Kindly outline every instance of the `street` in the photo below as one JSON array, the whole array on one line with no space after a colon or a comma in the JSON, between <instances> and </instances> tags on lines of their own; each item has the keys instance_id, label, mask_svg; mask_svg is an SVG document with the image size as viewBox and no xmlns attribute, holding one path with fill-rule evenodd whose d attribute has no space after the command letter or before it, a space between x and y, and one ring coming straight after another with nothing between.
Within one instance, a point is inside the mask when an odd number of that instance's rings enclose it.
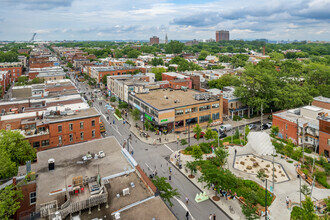
<instances>
[{"instance_id":1,"label":"street","mask_svg":"<svg viewBox=\"0 0 330 220\"><path fill-rule=\"evenodd\" d=\"M218 207L209 200L201 203L196 203L194 200L197 193L200 193L199 189L192 184L187 178L174 168L172 168L172 177L170 182L173 188L177 188L180 194L179 198L172 199L173 205L170 209L176 215L178 219L184 219L187 211L192 215L192 219L198 220L201 219L208 219L209 214L215 214L220 219L229 219ZM176 143L172 143L156 145L150 145L143 142L133 135L132 136L132 140L129 144L129 151L133 150L134 152L133 156L138 163L148 176L157 170L158 176L169 178L169 166L172 167L170 163L167 160L172 152L186 147ZM98 110L105 125L106 132L105 136L115 136L119 143L123 145L124 141L128 140L130 133L130 125L119 121L114 117L112 113L105 109L105 102L97 99L93 102L93 106ZM91 96L87 94L94 91L86 86L72 78L80 92L85 92L87 98L91 100ZM191 144L198 143L195 139L191 137ZM189 197L189 204L185 205L185 198ZM107 119L109 116L109 122Z\"/></svg>"}]
</instances>

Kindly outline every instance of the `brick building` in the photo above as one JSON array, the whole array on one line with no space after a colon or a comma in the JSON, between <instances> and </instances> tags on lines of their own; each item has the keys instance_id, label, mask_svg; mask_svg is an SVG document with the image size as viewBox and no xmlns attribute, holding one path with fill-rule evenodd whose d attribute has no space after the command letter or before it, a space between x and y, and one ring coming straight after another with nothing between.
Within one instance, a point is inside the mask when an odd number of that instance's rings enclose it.
<instances>
[{"instance_id":1,"label":"brick building","mask_svg":"<svg viewBox=\"0 0 330 220\"><path fill-rule=\"evenodd\" d=\"M223 40L227 40L227 42L230 38L229 37L229 31L222 30L220 31L216 31L216 42L222 41Z\"/></svg>"},{"instance_id":2,"label":"brick building","mask_svg":"<svg viewBox=\"0 0 330 220\"><path fill-rule=\"evenodd\" d=\"M325 157L329 158L330 156L329 151L330 153L330 119L329 115L323 115L319 117L319 154L324 154Z\"/></svg>"},{"instance_id":3,"label":"brick building","mask_svg":"<svg viewBox=\"0 0 330 220\"><path fill-rule=\"evenodd\" d=\"M139 72L139 68L131 66L127 67L122 67L111 66L107 67L91 67L91 77L96 79L99 84L102 80L104 76L108 75L112 76L117 75L124 75L128 73L132 73L136 71L137 69Z\"/></svg>"},{"instance_id":4,"label":"brick building","mask_svg":"<svg viewBox=\"0 0 330 220\"><path fill-rule=\"evenodd\" d=\"M315 106L326 109L330 110L330 98L323 97L321 96L317 96L319 97L315 97L313 100L312 105Z\"/></svg>"},{"instance_id":5,"label":"brick building","mask_svg":"<svg viewBox=\"0 0 330 220\"><path fill-rule=\"evenodd\" d=\"M169 81L170 87L170 88L178 90L179 89L186 88L191 89L192 87L192 82L191 80L183 79L177 79L175 80L171 80Z\"/></svg>"},{"instance_id":6,"label":"brick building","mask_svg":"<svg viewBox=\"0 0 330 220\"><path fill-rule=\"evenodd\" d=\"M26 219L31 219L33 215L34 216L35 212L36 202L36 187L35 174L32 174L30 180L26 180L25 178L21 179L16 179L16 177L13 178L13 185L16 185L20 187L23 195L23 197L20 201L20 207L16 212L13 219L17 220Z\"/></svg>"},{"instance_id":7,"label":"brick building","mask_svg":"<svg viewBox=\"0 0 330 220\"><path fill-rule=\"evenodd\" d=\"M0 71L8 71L8 75L10 83L15 82L17 81L18 77L20 77L22 75L23 71L23 66L21 62L15 62L11 63L0 63Z\"/></svg>"},{"instance_id":8,"label":"brick building","mask_svg":"<svg viewBox=\"0 0 330 220\"><path fill-rule=\"evenodd\" d=\"M149 44L151 45L155 44L159 44L159 37L155 36L154 36L150 38L150 40Z\"/></svg>"},{"instance_id":9,"label":"brick building","mask_svg":"<svg viewBox=\"0 0 330 220\"><path fill-rule=\"evenodd\" d=\"M0 71L0 83L1 89L0 87L1 91L1 97L3 97L5 93L6 89L6 88L9 84L9 72L7 71Z\"/></svg>"}]
</instances>

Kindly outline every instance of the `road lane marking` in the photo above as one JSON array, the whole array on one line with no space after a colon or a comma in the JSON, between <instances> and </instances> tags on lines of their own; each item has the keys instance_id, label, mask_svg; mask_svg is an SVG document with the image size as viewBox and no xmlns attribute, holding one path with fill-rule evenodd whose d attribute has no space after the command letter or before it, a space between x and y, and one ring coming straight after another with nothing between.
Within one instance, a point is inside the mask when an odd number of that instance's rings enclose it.
<instances>
[{"instance_id":1,"label":"road lane marking","mask_svg":"<svg viewBox=\"0 0 330 220\"><path fill-rule=\"evenodd\" d=\"M111 127L121 136L123 135L118 131L118 126L116 130L115 128L111 123Z\"/></svg>"},{"instance_id":2,"label":"road lane marking","mask_svg":"<svg viewBox=\"0 0 330 220\"><path fill-rule=\"evenodd\" d=\"M188 211L190 215L192 220L195 220L191 213L187 207L184 203L185 202L183 202L176 197L173 198L176 199L181 206L186 210L184 211Z\"/></svg>"},{"instance_id":3,"label":"road lane marking","mask_svg":"<svg viewBox=\"0 0 330 220\"><path fill-rule=\"evenodd\" d=\"M163 145L168 148L172 153L174 152L170 147L165 144Z\"/></svg>"}]
</instances>

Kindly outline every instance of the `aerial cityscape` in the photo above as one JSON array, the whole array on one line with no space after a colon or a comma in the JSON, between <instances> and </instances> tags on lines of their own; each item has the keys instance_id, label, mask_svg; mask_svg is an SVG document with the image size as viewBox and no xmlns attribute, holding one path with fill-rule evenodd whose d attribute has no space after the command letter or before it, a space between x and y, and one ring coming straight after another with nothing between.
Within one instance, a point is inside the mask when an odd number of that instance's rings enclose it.
<instances>
[{"instance_id":1,"label":"aerial cityscape","mask_svg":"<svg viewBox=\"0 0 330 220\"><path fill-rule=\"evenodd\" d=\"M62 220L172 220L260 219L325 220L330 218L330 4L327 0L262 1L192 0L89 1L85 0L2 0L0 11L0 219L29 220L39 219Z\"/></svg>"}]
</instances>

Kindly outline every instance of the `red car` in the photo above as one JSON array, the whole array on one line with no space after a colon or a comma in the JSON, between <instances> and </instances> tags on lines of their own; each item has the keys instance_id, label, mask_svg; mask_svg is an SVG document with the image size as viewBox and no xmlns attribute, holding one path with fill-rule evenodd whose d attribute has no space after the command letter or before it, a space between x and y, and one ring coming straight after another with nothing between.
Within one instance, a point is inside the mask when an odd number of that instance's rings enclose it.
<instances>
[{"instance_id":1,"label":"red car","mask_svg":"<svg viewBox=\"0 0 330 220\"><path fill-rule=\"evenodd\" d=\"M202 132L201 131L200 138L203 138L205 134L206 133ZM195 133L194 138L198 139L197 138L197 135Z\"/></svg>"}]
</instances>

